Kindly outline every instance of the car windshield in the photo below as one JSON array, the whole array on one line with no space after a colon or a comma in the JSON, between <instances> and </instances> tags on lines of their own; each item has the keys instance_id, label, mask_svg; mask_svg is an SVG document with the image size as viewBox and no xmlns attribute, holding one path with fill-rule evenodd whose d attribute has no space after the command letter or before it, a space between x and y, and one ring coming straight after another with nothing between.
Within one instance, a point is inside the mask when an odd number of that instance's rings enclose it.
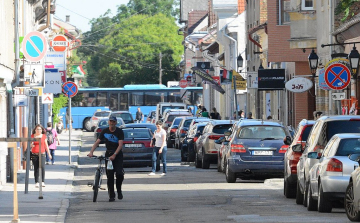
<instances>
[{"instance_id":1,"label":"car windshield","mask_svg":"<svg viewBox=\"0 0 360 223\"><path fill-rule=\"evenodd\" d=\"M181 105L177 106L163 106L162 108L162 112L163 114L165 110L168 109L185 109L184 106L179 106Z\"/></svg>"},{"instance_id":2,"label":"car windshield","mask_svg":"<svg viewBox=\"0 0 360 223\"><path fill-rule=\"evenodd\" d=\"M124 135L125 140L127 138L146 138L148 139L152 137L148 129L125 129L127 128L123 129Z\"/></svg>"},{"instance_id":3,"label":"car windshield","mask_svg":"<svg viewBox=\"0 0 360 223\"><path fill-rule=\"evenodd\" d=\"M217 125L213 127L213 133L220 134L224 134L225 131L229 131L227 130L233 125L231 124L220 124L222 125Z\"/></svg>"},{"instance_id":4,"label":"car windshield","mask_svg":"<svg viewBox=\"0 0 360 223\"><path fill-rule=\"evenodd\" d=\"M243 127L240 131L238 135L238 138L251 139L267 139L265 138L272 139L283 139L286 135L283 128L279 126L246 126L248 127Z\"/></svg>"},{"instance_id":5,"label":"car windshield","mask_svg":"<svg viewBox=\"0 0 360 223\"><path fill-rule=\"evenodd\" d=\"M94 116L99 117L108 117L110 113L110 112L103 111L101 112L96 112L94 115Z\"/></svg>"},{"instance_id":6,"label":"car windshield","mask_svg":"<svg viewBox=\"0 0 360 223\"><path fill-rule=\"evenodd\" d=\"M360 154L360 139L358 138L351 138L347 139L343 139L340 143L336 153L336 156L347 156L351 154Z\"/></svg>"}]
</instances>

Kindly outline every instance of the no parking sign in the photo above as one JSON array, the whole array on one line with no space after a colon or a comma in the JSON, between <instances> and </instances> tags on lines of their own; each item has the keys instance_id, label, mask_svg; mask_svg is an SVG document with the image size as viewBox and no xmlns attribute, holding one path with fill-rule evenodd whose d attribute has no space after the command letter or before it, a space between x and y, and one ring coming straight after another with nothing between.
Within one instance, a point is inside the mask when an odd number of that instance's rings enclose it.
<instances>
[{"instance_id":1,"label":"no parking sign","mask_svg":"<svg viewBox=\"0 0 360 223\"><path fill-rule=\"evenodd\" d=\"M345 88L349 85L351 76L351 72L347 66L341 63L334 63L327 67L325 72L325 76L324 76L326 84L332 89L335 90L341 90Z\"/></svg>"}]
</instances>

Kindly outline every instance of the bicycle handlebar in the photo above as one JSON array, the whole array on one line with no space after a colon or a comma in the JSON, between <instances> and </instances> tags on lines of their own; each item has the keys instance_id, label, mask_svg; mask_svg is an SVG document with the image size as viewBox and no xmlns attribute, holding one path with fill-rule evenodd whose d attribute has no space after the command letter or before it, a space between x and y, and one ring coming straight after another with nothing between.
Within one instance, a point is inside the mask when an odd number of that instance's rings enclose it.
<instances>
[{"instance_id":1,"label":"bicycle handlebar","mask_svg":"<svg viewBox=\"0 0 360 223\"><path fill-rule=\"evenodd\" d=\"M109 160L109 157L106 157L102 155L101 156L97 156L93 155L92 157L89 157L93 159L105 160Z\"/></svg>"}]
</instances>

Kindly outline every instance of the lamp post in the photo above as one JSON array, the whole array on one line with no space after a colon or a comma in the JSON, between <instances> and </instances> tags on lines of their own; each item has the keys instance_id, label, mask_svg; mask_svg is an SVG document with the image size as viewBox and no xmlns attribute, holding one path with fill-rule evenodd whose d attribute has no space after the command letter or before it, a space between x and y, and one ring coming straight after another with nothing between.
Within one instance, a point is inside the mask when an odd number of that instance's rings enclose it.
<instances>
[{"instance_id":1,"label":"lamp post","mask_svg":"<svg viewBox=\"0 0 360 223\"><path fill-rule=\"evenodd\" d=\"M313 99L313 109L315 112L316 108L315 90L315 78L316 72L318 65L318 61L319 57L318 56L315 52L313 48L312 51L309 56L308 58L309 62L309 66L311 71L313 82L313 87L311 91Z\"/></svg>"},{"instance_id":2,"label":"lamp post","mask_svg":"<svg viewBox=\"0 0 360 223\"><path fill-rule=\"evenodd\" d=\"M236 87L236 78L234 74L233 76L233 83L234 93L234 97L235 105L234 103L235 109L235 114L236 120L239 119L237 109L238 105L237 104ZM237 66L238 68L242 68L243 66L243 59L240 53L237 58Z\"/></svg>"},{"instance_id":3,"label":"lamp post","mask_svg":"<svg viewBox=\"0 0 360 223\"><path fill-rule=\"evenodd\" d=\"M351 70L354 82L355 87L354 88L354 94L353 96L357 98L357 75L359 67L359 65L360 55L355 46L355 43L354 46L349 55L348 56L350 63Z\"/></svg>"}]
</instances>

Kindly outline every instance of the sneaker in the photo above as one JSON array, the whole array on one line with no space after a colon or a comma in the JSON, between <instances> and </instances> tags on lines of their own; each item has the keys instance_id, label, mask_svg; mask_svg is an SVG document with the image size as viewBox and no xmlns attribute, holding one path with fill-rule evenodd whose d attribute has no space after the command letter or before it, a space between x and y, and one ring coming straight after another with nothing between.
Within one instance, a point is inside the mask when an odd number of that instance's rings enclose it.
<instances>
[{"instance_id":1,"label":"sneaker","mask_svg":"<svg viewBox=\"0 0 360 223\"><path fill-rule=\"evenodd\" d=\"M162 173L162 174L159 175L161 176L166 176L166 173Z\"/></svg>"},{"instance_id":2,"label":"sneaker","mask_svg":"<svg viewBox=\"0 0 360 223\"><path fill-rule=\"evenodd\" d=\"M42 187L45 187L45 183L43 181L42 183Z\"/></svg>"},{"instance_id":3,"label":"sneaker","mask_svg":"<svg viewBox=\"0 0 360 223\"><path fill-rule=\"evenodd\" d=\"M35 183L35 187L38 188L39 188L39 183Z\"/></svg>"},{"instance_id":4,"label":"sneaker","mask_svg":"<svg viewBox=\"0 0 360 223\"><path fill-rule=\"evenodd\" d=\"M148 176L152 176L157 175L153 172L152 172L148 174Z\"/></svg>"},{"instance_id":5,"label":"sneaker","mask_svg":"<svg viewBox=\"0 0 360 223\"><path fill-rule=\"evenodd\" d=\"M46 162L46 165L49 165L49 162Z\"/></svg>"},{"instance_id":6,"label":"sneaker","mask_svg":"<svg viewBox=\"0 0 360 223\"><path fill-rule=\"evenodd\" d=\"M119 200L123 199L123 197L122 192L118 192L118 198Z\"/></svg>"},{"instance_id":7,"label":"sneaker","mask_svg":"<svg viewBox=\"0 0 360 223\"><path fill-rule=\"evenodd\" d=\"M115 200L115 198L111 198L110 197L109 202L114 202Z\"/></svg>"}]
</instances>

